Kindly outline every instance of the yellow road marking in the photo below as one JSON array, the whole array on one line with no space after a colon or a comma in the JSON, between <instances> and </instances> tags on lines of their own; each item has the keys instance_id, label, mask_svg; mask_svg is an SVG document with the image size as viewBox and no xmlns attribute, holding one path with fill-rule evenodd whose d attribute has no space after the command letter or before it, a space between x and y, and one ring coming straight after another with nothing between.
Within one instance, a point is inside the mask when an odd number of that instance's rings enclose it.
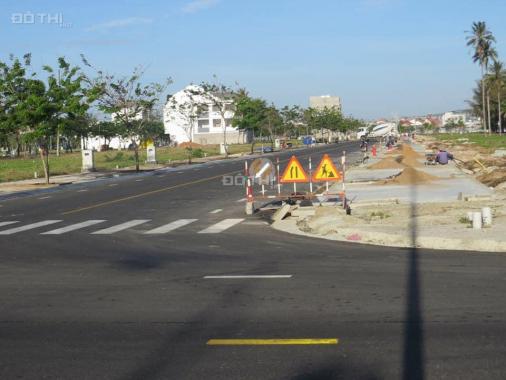
<instances>
[{"instance_id":1,"label":"yellow road marking","mask_svg":"<svg viewBox=\"0 0 506 380\"><path fill-rule=\"evenodd\" d=\"M209 181L219 178L225 175L230 175L238 172L241 170L236 170L229 172L218 175L184 183L151 191L142 193L113 200L99 203L71 210L61 213L61 215L66 215L88 210L121 202L134 199L141 197L168 191L186 186ZM299 156L300 157L305 157L310 155L312 153L307 153ZM333 149L331 148L320 151L319 153L327 151ZM285 160L280 160L280 164L281 163L289 161L289 159Z\"/></svg>"},{"instance_id":2,"label":"yellow road marking","mask_svg":"<svg viewBox=\"0 0 506 380\"><path fill-rule=\"evenodd\" d=\"M240 170L234 170L234 171L218 175L211 177L204 178L197 180L183 183L172 186L159 189L142 193L113 200L99 203L88 206L83 207L68 211L62 213L62 215L66 215L74 213L88 210L117 203L141 197L171 190L190 185L204 182L216 179L221 177L225 175L229 175L237 172Z\"/></svg>"},{"instance_id":3,"label":"yellow road marking","mask_svg":"<svg viewBox=\"0 0 506 380\"><path fill-rule=\"evenodd\" d=\"M211 346L222 345L228 346L235 345L338 345L338 339L334 338L330 339L212 339L208 340L207 345L213 345Z\"/></svg>"}]
</instances>

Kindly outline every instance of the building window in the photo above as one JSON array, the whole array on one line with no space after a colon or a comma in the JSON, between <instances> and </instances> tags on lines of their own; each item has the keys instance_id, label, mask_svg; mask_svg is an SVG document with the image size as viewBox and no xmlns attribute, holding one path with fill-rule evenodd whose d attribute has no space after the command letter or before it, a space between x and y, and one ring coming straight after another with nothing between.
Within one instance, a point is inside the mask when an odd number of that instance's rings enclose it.
<instances>
[{"instance_id":1,"label":"building window","mask_svg":"<svg viewBox=\"0 0 506 380\"><path fill-rule=\"evenodd\" d=\"M225 118L225 123L227 128L230 127L232 127L232 120L231 118L227 118L226 120Z\"/></svg>"},{"instance_id":2,"label":"building window","mask_svg":"<svg viewBox=\"0 0 506 380\"><path fill-rule=\"evenodd\" d=\"M208 120L198 120L198 133L208 133L209 131L209 124Z\"/></svg>"},{"instance_id":3,"label":"building window","mask_svg":"<svg viewBox=\"0 0 506 380\"><path fill-rule=\"evenodd\" d=\"M225 111L234 111L234 105L232 104L226 104L225 107Z\"/></svg>"},{"instance_id":4,"label":"building window","mask_svg":"<svg viewBox=\"0 0 506 380\"><path fill-rule=\"evenodd\" d=\"M219 112L221 111L219 106L215 105L212 106L212 111L217 113L221 113Z\"/></svg>"},{"instance_id":5,"label":"building window","mask_svg":"<svg viewBox=\"0 0 506 380\"><path fill-rule=\"evenodd\" d=\"M221 128L221 119L213 119L213 127L216 128Z\"/></svg>"}]
</instances>

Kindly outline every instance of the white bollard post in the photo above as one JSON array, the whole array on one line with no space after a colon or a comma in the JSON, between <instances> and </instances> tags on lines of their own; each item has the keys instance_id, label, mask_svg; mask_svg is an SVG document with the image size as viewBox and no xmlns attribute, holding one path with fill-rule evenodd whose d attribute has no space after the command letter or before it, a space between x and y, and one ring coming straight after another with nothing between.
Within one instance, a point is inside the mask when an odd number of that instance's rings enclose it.
<instances>
[{"instance_id":1,"label":"white bollard post","mask_svg":"<svg viewBox=\"0 0 506 380\"><path fill-rule=\"evenodd\" d=\"M482 227L482 216L481 212L474 212L473 214L473 218L472 223L473 229L481 229Z\"/></svg>"},{"instance_id":2,"label":"white bollard post","mask_svg":"<svg viewBox=\"0 0 506 380\"><path fill-rule=\"evenodd\" d=\"M490 207L483 207L481 212L482 216L483 227L484 226L491 226L492 224L492 212Z\"/></svg>"}]
</instances>

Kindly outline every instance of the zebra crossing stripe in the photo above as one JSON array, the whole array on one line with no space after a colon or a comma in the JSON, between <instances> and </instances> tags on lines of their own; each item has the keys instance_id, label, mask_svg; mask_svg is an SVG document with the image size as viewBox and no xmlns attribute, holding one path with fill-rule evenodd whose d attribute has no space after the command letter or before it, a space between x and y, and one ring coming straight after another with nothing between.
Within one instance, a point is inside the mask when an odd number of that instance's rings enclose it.
<instances>
[{"instance_id":1,"label":"zebra crossing stripe","mask_svg":"<svg viewBox=\"0 0 506 380\"><path fill-rule=\"evenodd\" d=\"M39 222L38 222L26 225L19 227L8 229L9 230L0 231L0 235L9 235L37 228L61 222L61 220L47 220Z\"/></svg>"},{"instance_id":2,"label":"zebra crossing stripe","mask_svg":"<svg viewBox=\"0 0 506 380\"><path fill-rule=\"evenodd\" d=\"M68 226L53 230L46 232L40 234L44 235L58 235L69 232L84 228L90 226L101 223L105 222L105 220L89 220L84 222L73 224Z\"/></svg>"},{"instance_id":3,"label":"zebra crossing stripe","mask_svg":"<svg viewBox=\"0 0 506 380\"><path fill-rule=\"evenodd\" d=\"M210 234L219 233L224 231L239 223L240 223L245 220L243 219L225 219L201 231L199 231L199 233L206 234Z\"/></svg>"},{"instance_id":4,"label":"zebra crossing stripe","mask_svg":"<svg viewBox=\"0 0 506 380\"><path fill-rule=\"evenodd\" d=\"M159 227L146 232L144 233L147 234L162 234L170 232L176 229L197 221L199 219L180 219L175 221Z\"/></svg>"},{"instance_id":5,"label":"zebra crossing stripe","mask_svg":"<svg viewBox=\"0 0 506 380\"><path fill-rule=\"evenodd\" d=\"M91 233L94 234L100 234L105 235L112 234L118 232L149 222L151 220L133 220L120 224Z\"/></svg>"},{"instance_id":6,"label":"zebra crossing stripe","mask_svg":"<svg viewBox=\"0 0 506 380\"><path fill-rule=\"evenodd\" d=\"M0 222L0 227L6 226L9 225L16 223L18 223L18 221L7 221L3 222Z\"/></svg>"}]
</instances>

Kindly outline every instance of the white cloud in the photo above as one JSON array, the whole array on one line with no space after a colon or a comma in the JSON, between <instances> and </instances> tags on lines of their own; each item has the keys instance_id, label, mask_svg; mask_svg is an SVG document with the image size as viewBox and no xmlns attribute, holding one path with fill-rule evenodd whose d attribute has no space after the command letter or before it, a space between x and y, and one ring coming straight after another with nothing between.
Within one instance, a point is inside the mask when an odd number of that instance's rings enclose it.
<instances>
[{"instance_id":1,"label":"white cloud","mask_svg":"<svg viewBox=\"0 0 506 380\"><path fill-rule=\"evenodd\" d=\"M183 6L182 11L185 13L193 13L208 9L212 7L217 5L220 1L221 0L193 0Z\"/></svg>"},{"instance_id":2,"label":"white cloud","mask_svg":"<svg viewBox=\"0 0 506 380\"><path fill-rule=\"evenodd\" d=\"M98 24L93 25L85 29L87 32L94 31L102 31L117 28L121 28L134 25L149 24L153 22L153 20L149 18L133 17L129 17L131 18L118 19Z\"/></svg>"}]
</instances>

